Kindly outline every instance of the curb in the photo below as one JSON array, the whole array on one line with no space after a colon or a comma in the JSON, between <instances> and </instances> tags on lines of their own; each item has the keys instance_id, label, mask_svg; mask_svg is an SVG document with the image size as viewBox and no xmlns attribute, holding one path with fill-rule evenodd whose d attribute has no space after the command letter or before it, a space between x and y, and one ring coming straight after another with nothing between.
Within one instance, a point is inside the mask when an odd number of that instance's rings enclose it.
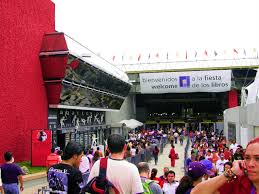
<instances>
[{"instance_id":1,"label":"curb","mask_svg":"<svg viewBox=\"0 0 259 194\"><path fill-rule=\"evenodd\" d=\"M32 174L24 175L23 178L24 182L33 180L42 178L47 177L46 171L42 172Z\"/></svg>"}]
</instances>

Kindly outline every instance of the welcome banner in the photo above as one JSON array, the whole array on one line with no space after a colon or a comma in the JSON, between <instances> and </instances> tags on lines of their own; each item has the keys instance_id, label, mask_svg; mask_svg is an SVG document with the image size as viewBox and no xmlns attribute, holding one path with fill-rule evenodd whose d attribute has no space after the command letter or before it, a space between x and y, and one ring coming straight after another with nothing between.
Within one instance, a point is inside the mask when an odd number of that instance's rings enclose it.
<instances>
[{"instance_id":1,"label":"welcome banner","mask_svg":"<svg viewBox=\"0 0 259 194\"><path fill-rule=\"evenodd\" d=\"M214 71L201 71L179 72L174 72L152 73L146 73L140 74L140 81L141 93L151 94L154 93L181 93L204 92L223 92L231 90L231 70L216 70Z\"/></svg>"}]
</instances>

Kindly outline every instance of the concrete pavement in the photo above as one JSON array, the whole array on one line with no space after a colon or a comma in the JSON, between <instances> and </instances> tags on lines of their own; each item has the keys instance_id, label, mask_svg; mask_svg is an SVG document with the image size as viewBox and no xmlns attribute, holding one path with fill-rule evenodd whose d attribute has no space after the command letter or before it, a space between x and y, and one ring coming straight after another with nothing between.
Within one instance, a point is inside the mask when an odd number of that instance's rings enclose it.
<instances>
[{"instance_id":1,"label":"concrete pavement","mask_svg":"<svg viewBox=\"0 0 259 194\"><path fill-rule=\"evenodd\" d=\"M161 153L158 159L158 163L156 166L153 159L149 162L150 168L150 169L155 168L157 168L158 172L158 175L156 176L161 176L163 173L163 168L165 167L169 167L169 169L174 171L176 174L176 180L180 181L179 180L184 176L184 151L186 144L187 141L186 138L185 138L183 146L182 147L178 141L178 144L175 144L175 151L179 154L179 158L180 159L176 160L176 164L174 168L172 167L171 166L171 162L169 157L168 157L171 147L170 143L166 145L164 149L162 155Z\"/></svg>"},{"instance_id":2,"label":"concrete pavement","mask_svg":"<svg viewBox=\"0 0 259 194\"><path fill-rule=\"evenodd\" d=\"M44 187L42 186L46 186L47 184L46 172L41 172L39 173L32 174L26 175L24 177L24 192L23 190L22 194L33 194L37 193L38 189Z\"/></svg>"}]
</instances>

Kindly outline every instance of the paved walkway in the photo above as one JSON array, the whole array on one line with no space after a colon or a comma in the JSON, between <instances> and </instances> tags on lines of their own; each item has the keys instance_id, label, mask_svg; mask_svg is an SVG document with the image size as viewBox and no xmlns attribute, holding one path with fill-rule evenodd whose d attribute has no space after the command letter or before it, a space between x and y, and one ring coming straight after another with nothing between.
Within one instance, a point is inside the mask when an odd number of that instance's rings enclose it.
<instances>
[{"instance_id":1,"label":"paved walkway","mask_svg":"<svg viewBox=\"0 0 259 194\"><path fill-rule=\"evenodd\" d=\"M179 158L180 159L176 160L176 164L174 168L172 167L171 166L171 162L169 157L168 157L171 147L170 143L166 145L164 149L162 155L161 153L158 159L158 163L159 164L155 165L154 160L149 161L150 169L155 168L157 168L158 172L158 175L156 176L161 176L163 173L163 168L165 167L169 167L169 169L174 171L176 174L176 180L180 181L180 180L184 175L184 151L186 144L187 140L185 138L184 143L182 147L178 141L178 144L175 144L175 151L179 154Z\"/></svg>"}]
</instances>

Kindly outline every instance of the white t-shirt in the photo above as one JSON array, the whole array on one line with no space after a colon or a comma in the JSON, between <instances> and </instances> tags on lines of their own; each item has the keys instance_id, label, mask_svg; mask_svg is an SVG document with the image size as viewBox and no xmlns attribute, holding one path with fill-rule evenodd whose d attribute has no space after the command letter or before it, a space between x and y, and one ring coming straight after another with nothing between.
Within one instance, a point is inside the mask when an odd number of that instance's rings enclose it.
<instances>
[{"instance_id":1,"label":"white t-shirt","mask_svg":"<svg viewBox=\"0 0 259 194\"><path fill-rule=\"evenodd\" d=\"M217 171L218 169L218 174L221 175L224 171L224 164L229 161L224 159L224 160L219 159L218 161L217 159L216 166Z\"/></svg>"},{"instance_id":2,"label":"white t-shirt","mask_svg":"<svg viewBox=\"0 0 259 194\"><path fill-rule=\"evenodd\" d=\"M179 137L179 134L176 132L175 131L174 136L175 138Z\"/></svg>"},{"instance_id":3,"label":"white t-shirt","mask_svg":"<svg viewBox=\"0 0 259 194\"><path fill-rule=\"evenodd\" d=\"M81 160L80 164L79 169L81 172L82 173L84 173L88 170L90 170L90 166L89 159L88 160L87 156L83 155L81 159Z\"/></svg>"},{"instance_id":4,"label":"white t-shirt","mask_svg":"<svg viewBox=\"0 0 259 194\"><path fill-rule=\"evenodd\" d=\"M234 144L232 143L229 148L229 150L232 149L233 151L233 155L235 153L238 148L238 144L236 143Z\"/></svg>"},{"instance_id":5,"label":"white t-shirt","mask_svg":"<svg viewBox=\"0 0 259 194\"><path fill-rule=\"evenodd\" d=\"M165 194L175 194L177 188L179 184L180 183L176 181L172 183L173 184L165 183L164 184L162 189Z\"/></svg>"},{"instance_id":6,"label":"white t-shirt","mask_svg":"<svg viewBox=\"0 0 259 194\"><path fill-rule=\"evenodd\" d=\"M131 148L131 155L134 156L136 155L136 149L135 148Z\"/></svg>"},{"instance_id":7,"label":"white t-shirt","mask_svg":"<svg viewBox=\"0 0 259 194\"><path fill-rule=\"evenodd\" d=\"M125 160L118 160L108 159L107 169L106 174L108 180L118 189L120 194L133 194L140 193L144 192L143 189L140 176L137 168L134 164L130 163ZM94 164L91 170L88 180L89 181L93 178L98 176L99 172L100 160L99 160L94 163Z\"/></svg>"}]
</instances>

